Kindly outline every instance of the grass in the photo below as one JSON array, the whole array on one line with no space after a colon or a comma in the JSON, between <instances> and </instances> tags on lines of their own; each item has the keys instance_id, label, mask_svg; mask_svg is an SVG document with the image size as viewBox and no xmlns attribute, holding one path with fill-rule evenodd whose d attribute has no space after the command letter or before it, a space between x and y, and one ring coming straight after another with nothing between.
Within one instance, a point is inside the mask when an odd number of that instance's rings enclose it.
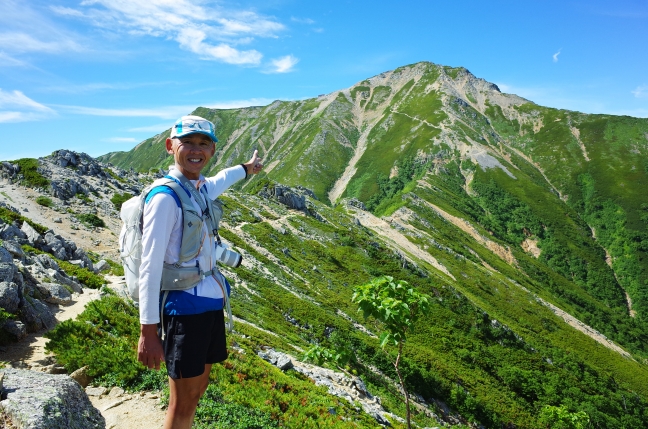
<instances>
[{"instance_id":1,"label":"grass","mask_svg":"<svg viewBox=\"0 0 648 429\"><path fill-rule=\"evenodd\" d=\"M36 198L35 202L40 205L47 207L52 207L54 203L53 202L51 198L44 196L40 196Z\"/></svg>"},{"instance_id":2,"label":"grass","mask_svg":"<svg viewBox=\"0 0 648 429\"><path fill-rule=\"evenodd\" d=\"M18 166L20 170L19 172L23 177L20 182L26 186L36 188L47 188L51 182L38 171L38 160L31 158L23 158L10 162L13 164Z\"/></svg>"}]
</instances>

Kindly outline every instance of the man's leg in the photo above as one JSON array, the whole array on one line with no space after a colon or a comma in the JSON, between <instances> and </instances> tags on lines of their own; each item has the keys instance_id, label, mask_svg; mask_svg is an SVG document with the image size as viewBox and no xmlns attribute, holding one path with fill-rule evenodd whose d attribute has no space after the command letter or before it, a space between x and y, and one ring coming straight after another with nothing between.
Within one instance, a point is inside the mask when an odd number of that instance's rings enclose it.
<instances>
[{"instance_id":1,"label":"man's leg","mask_svg":"<svg viewBox=\"0 0 648 429\"><path fill-rule=\"evenodd\" d=\"M190 429L192 425L197 405L200 398L204 393L208 386L209 380L209 376L212 365L206 363L204 373L196 377L175 379L169 378L170 390L169 406L165 418L164 429Z\"/></svg>"}]
</instances>

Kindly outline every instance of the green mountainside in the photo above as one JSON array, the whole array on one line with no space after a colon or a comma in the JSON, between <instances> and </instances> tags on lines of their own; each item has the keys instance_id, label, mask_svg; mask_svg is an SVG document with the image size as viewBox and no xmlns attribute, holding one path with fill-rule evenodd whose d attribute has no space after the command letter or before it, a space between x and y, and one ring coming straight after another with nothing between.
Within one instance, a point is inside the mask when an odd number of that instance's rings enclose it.
<instances>
[{"instance_id":1,"label":"green mountainside","mask_svg":"<svg viewBox=\"0 0 648 429\"><path fill-rule=\"evenodd\" d=\"M359 328L358 322L374 333L380 328L358 318L357 308L351 303L352 287L383 274L403 279L433 297L434 304L407 341L404 362L408 389L431 403L440 400L468 421L490 427L547 428L538 418L547 404L588 413L591 427L648 427L648 257L648 119L586 114L543 107L516 96L501 93L496 86L474 76L465 69L419 63L380 74L341 91L302 101L272 103L265 107L222 110L199 108L194 112L215 122L220 142L209 172L247 161L255 148L265 160L265 172L224 197L226 217L222 235L246 255L247 265L229 274L235 284L234 315L266 331L253 331L265 343L293 354L315 343L332 349L349 348L358 358L354 368L395 414L404 415L391 387L372 368L395 379L393 368L373 337ZM99 160L137 171L165 168L172 162L163 149L168 131L141 143L131 151L103 155ZM267 197L278 184L311 189L317 199L308 197L309 215L289 210ZM419 424L431 424L418 412Z\"/></svg>"}]
</instances>

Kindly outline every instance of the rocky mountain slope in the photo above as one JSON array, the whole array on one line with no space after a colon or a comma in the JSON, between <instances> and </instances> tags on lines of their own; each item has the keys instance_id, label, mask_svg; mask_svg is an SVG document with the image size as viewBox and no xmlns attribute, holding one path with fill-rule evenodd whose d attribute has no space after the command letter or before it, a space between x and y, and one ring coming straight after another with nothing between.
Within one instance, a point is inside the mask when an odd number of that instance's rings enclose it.
<instances>
[{"instance_id":1,"label":"rocky mountain slope","mask_svg":"<svg viewBox=\"0 0 648 429\"><path fill-rule=\"evenodd\" d=\"M571 413L585 412L594 427L648 426L646 287L648 201L641 190L647 180L648 120L585 114L542 107L501 91L465 70L421 63L386 72L346 89L312 99L244 109L219 110L197 109L195 113L212 119L220 130L218 152L210 171L245 161L253 149L259 149L267 166L265 175L248 181L222 197L226 209L221 235L245 256L242 268L224 270L234 286L233 310L237 319L238 343L256 352L266 345L298 358L315 344L335 354L345 350L354 357L348 364L387 411L404 416L393 365L377 344L381 325L360 319L351 298L353 287L381 274L404 280L433 298L434 305L409 336L403 362L407 387L419 404L413 419L421 426L436 426L441 421L487 427L545 428L546 407L559 407ZM99 162L112 162L123 171L102 164L108 189L89 183L87 199L97 203L141 188L142 171L156 174L170 162L162 148L166 132L139 144L132 152L105 155ZM222 370L219 386L243 404L289 422L292 408L269 399L251 401L252 387ZM21 159L2 169L15 180L27 181L27 162ZM239 376L255 378L244 359L256 360L256 355L231 361ZM40 159L35 169L46 173L51 158ZM40 187L39 193L53 195L62 185ZM109 170L127 182L111 183ZM117 213L96 211L104 220Z\"/></svg>"}]
</instances>

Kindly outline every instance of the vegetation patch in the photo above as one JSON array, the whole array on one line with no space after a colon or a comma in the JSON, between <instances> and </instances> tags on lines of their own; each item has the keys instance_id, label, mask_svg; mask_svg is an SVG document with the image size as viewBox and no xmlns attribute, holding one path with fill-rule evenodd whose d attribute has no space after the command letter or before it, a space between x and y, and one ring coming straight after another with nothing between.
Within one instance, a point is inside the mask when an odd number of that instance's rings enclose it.
<instances>
[{"instance_id":1,"label":"vegetation patch","mask_svg":"<svg viewBox=\"0 0 648 429\"><path fill-rule=\"evenodd\" d=\"M34 188L45 188L50 185L50 181L40 173L38 171L39 164L37 159L31 158L24 158L10 162L13 164L19 166L20 170L19 172L23 177L20 183L26 186Z\"/></svg>"},{"instance_id":2,"label":"vegetation patch","mask_svg":"<svg viewBox=\"0 0 648 429\"><path fill-rule=\"evenodd\" d=\"M122 204L127 201L131 198L133 197L133 195L129 193L116 193L112 196L111 201L114 205L117 211L121 210Z\"/></svg>"},{"instance_id":3,"label":"vegetation patch","mask_svg":"<svg viewBox=\"0 0 648 429\"><path fill-rule=\"evenodd\" d=\"M99 227L103 228L106 226L104 221L95 214L76 214L75 217L82 223L87 226L92 227Z\"/></svg>"},{"instance_id":4,"label":"vegetation patch","mask_svg":"<svg viewBox=\"0 0 648 429\"><path fill-rule=\"evenodd\" d=\"M54 203L53 203L52 199L46 196L40 196L36 198L35 202L40 205L47 207L52 207Z\"/></svg>"}]
</instances>

